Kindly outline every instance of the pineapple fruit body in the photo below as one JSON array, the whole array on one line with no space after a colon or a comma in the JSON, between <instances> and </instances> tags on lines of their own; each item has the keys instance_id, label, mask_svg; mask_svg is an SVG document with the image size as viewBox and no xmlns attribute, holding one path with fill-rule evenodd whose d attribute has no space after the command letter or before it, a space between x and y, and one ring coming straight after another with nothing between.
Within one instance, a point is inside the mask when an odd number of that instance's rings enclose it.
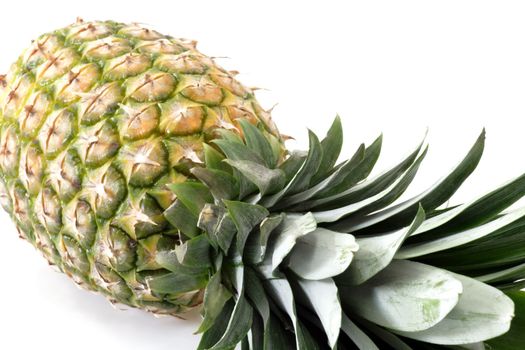
<instances>
[{"instance_id":1,"label":"pineapple fruit body","mask_svg":"<svg viewBox=\"0 0 525 350\"><path fill-rule=\"evenodd\" d=\"M173 38L135 24L127 25L111 22L80 22L41 36L22 54L0 81L0 161L3 207L12 216L21 237L33 243L44 255L48 261L69 275L81 286L107 295L112 301L163 313L179 313L200 303L206 278L192 290L163 294L151 291L145 281L149 276L163 274L163 270L154 260L158 248L175 247L180 240L179 233L163 216L163 211L173 204L175 197L165 185L187 181L192 167L203 163L203 146L217 137L219 128L238 132L241 119L260 125L279 148L279 135L267 112L260 107L251 90L235 80L234 74L221 68L210 58L197 51L194 42Z\"/></svg>"}]
</instances>

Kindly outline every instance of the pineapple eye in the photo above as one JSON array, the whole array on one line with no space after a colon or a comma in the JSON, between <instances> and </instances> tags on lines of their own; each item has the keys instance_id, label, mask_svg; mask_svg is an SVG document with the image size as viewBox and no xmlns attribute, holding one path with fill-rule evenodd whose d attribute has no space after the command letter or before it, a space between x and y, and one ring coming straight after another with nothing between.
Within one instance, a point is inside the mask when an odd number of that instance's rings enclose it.
<instances>
[{"instance_id":1,"label":"pineapple eye","mask_svg":"<svg viewBox=\"0 0 525 350\"><path fill-rule=\"evenodd\" d=\"M44 161L43 156L40 150L34 145L30 145L30 146L23 150L22 149L19 171L19 176L21 180L30 194L35 195L40 191L41 187L41 183L43 178L44 172Z\"/></svg>"},{"instance_id":2,"label":"pineapple eye","mask_svg":"<svg viewBox=\"0 0 525 350\"><path fill-rule=\"evenodd\" d=\"M144 72L150 67L151 63L150 58L146 55L142 54L130 53L109 61L105 67L105 71L104 75L110 79L121 79L130 77L135 76Z\"/></svg>"},{"instance_id":3,"label":"pineapple eye","mask_svg":"<svg viewBox=\"0 0 525 350\"><path fill-rule=\"evenodd\" d=\"M138 102L150 102L163 100L169 96L176 89L177 82L173 75L168 73L151 71L143 74L135 78L130 79L127 84L126 91L126 95Z\"/></svg>"},{"instance_id":4,"label":"pineapple eye","mask_svg":"<svg viewBox=\"0 0 525 350\"><path fill-rule=\"evenodd\" d=\"M69 30L68 34L67 39L74 41L87 41L101 38L110 35L112 31L111 27L107 24L99 22L92 23L80 23L72 26Z\"/></svg>"},{"instance_id":5,"label":"pineapple eye","mask_svg":"<svg viewBox=\"0 0 525 350\"><path fill-rule=\"evenodd\" d=\"M17 139L16 132L12 126L10 126L3 130L0 136L0 166L5 174L12 175L16 173L17 164L19 155L19 148L17 144Z\"/></svg>"},{"instance_id":6,"label":"pineapple eye","mask_svg":"<svg viewBox=\"0 0 525 350\"><path fill-rule=\"evenodd\" d=\"M34 93L28 100L28 102L19 116L19 122L20 128L22 132L25 136L32 136L37 133L39 128L46 117L51 103L50 98L48 95L40 91Z\"/></svg>"},{"instance_id":7,"label":"pineapple eye","mask_svg":"<svg viewBox=\"0 0 525 350\"><path fill-rule=\"evenodd\" d=\"M159 126L162 132L168 135L185 135L194 134L200 131L205 117L204 108L199 106L191 107L187 107L182 105L179 100L174 100L161 105L161 118Z\"/></svg>"},{"instance_id":8,"label":"pineapple eye","mask_svg":"<svg viewBox=\"0 0 525 350\"><path fill-rule=\"evenodd\" d=\"M90 59L108 59L116 57L124 54L128 52L133 48L129 40L118 38L105 38L99 40L93 41L86 44L83 51L84 56Z\"/></svg>"},{"instance_id":9,"label":"pineapple eye","mask_svg":"<svg viewBox=\"0 0 525 350\"><path fill-rule=\"evenodd\" d=\"M180 54L188 49L180 44L170 41L166 39L160 39L153 41L146 41L139 43L136 47L137 50L141 52L150 54L154 55L163 54Z\"/></svg>"},{"instance_id":10,"label":"pineapple eye","mask_svg":"<svg viewBox=\"0 0 525 350\"><path fill-rule=\"evenodd\" d=\"M37 83L44 85L58 78L71 70L75 63L78 59L78 55L73 49L65 48L59 50L53 54L49 56L47 60L40 66L38 68L36 73Z\"/></svg>"},{"instance_id":11,"label":"pineapple eye","mask_svg":"<svg viewBox=\"0 0 525 350\"><path fill-rule=\"evenodd\" d=\"M27 74L24 74L13 84L13 88L6 94L3 105L3 116L7 118L16 118L19 113L23 113L23 107L28 96L30 94L34 84L33 82L33 78Z\"/></svg>"},{"instance_id":12,"label":"pineapple eye","mask_svg":"<svg viewBox=\"0 0 525 350\"><path fill-rule=\"evenodd\" d=\"M122 105L120 105L122 112L117 115L118 125L119 123L119 129L123 137L130 140L134 140L144 138L149 136L157 129L159 122L159 116L160 114L159 109L156 104L143 104L135 106Z\"/></svg>"},{"instance_id":13,"label":"pineapple eye","mask_svg":"<svg viewBox=\"0 0 525 350\"><path fill-rule=\"evenodd\" d=\"M84 132L80 133L75 143L75 147L81 159L87 166L92 167L101 165L114 156L120 147L119 136L117 129L111 122L103 122L88 128Z\"/></svg>"},{"instance_id":14,"label":"pineapple eye","mask_svg":"<svg viewBox=\"0 0 525 350\"><path fill-rule=\"evenodd\" d=\"M79 112L82 123L88 124L92 124L97 122L107 115L115 111L122 99L122 95L120 85L115 82L105 84L93 90L92 92L81 94L82 98L78 105Z\"/></svg>"},{"instance_id":15,"label":"pineapple eye","mask_svg":"<svg viewBox=\"0 0 525 350\"><path fill-rule=\"evenodd\" d=\"M132 185L140 187L151 185L167 171L168 161L168 155L164 146L160 140L151 138L133 142L122 147L117 157L117 161L120 167L123 171L129 183Z\"/></svg>"},{"instance_id":16,"label":"pineapple eye","mask_svg":"<svg viewBox=\"0 0 525 350\"><path fill-rule=\"evenodd\" d=\"M163 55L158 58L155 62L155 66L162 70L174 73L185 74L204 74L208 68L212 63L208 62L209 59L202 57L196 57L195 55L185 54L180 54L178 55Z\"/></svg>"},{"instance_id":17,"label":"pineapple eye","mask_svg":"<svg viewBox=\"0 0 525 350\"><path fill-rule=\"evenodd\" d=\"M221 87L240 97L246 98L249 93L249 91L231 76L227 74L223 73L218 73L214 74L210 74L210 78L217 84Z\"/></svg>"},{"instance_id":18,"label":"pineapple eye","mask_svg":"<svg viewBox=\"0 0 525 350\"><path fill-rule=\"evenodd\" d=\"M75 68L67 74L57 81L55 89L57 100L64 104L72 102L77 99L84 93L88 92L91 87L99 80L100 76L99 69L96 64L87 64Z\"/></svg>"},{"instance_id":19,"label":"pineapple eye","mask_svg":"<svg viewBox=\"0 0 525 350\"><path fill-rule=\"evenodd\" d=\"M72 138L74 124L76 119L72 112L66 109L56 111L49 116L39 132L38 139L43 152L51 156L55 154L66 146L67 142Z\"/></svg>"},{"instance_id":20,"label":"pineapple eye","mask_svg":"<svg viewBox=\"0 0 525 350\"><path fill-rule=\"evenodd\" d=\"M38 195L36 201L34 205L34 211L40 223L50 234L55 235L61 230L62 222L62 209L60 201L56 193L50 188L44 188Z\"/></svg>"},{"instance_id":21,"label":"pineapple eye","mask_svg":"<svg viewBox=\"0 0 525 350\"><path fill-rule=\"evenodd\" d=\"M195 102L201 103L207 105L217 105L221 103L224 99L224 95L222 89L216 85L210 82L202 81L198 81L187 86L180 91L181 95Z\"/></svg>"},{"instance_id":22,"label":"pineapple eye","mask_svg":"<svg viewBox=\"0 0 525 350\"><path fill-rule=\"evenodd\" d=\"M146 40L155 40L164 37L159 33L155 31L148 28L143 27L137 24L133 24L124 27L120 29L119 34L130 36L137 39Z\"/></svg>"}]
</instances>

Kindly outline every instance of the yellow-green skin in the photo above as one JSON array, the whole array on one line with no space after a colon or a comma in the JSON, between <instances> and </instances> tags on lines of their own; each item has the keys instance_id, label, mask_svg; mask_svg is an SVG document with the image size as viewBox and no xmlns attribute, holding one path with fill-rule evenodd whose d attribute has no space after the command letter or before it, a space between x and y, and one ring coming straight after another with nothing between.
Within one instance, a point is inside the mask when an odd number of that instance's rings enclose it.
<instances>
[{"instance_id":1,"label":"yellow-green skin","mask_svg":"<svg viewBox=\"0 0 525 350\"><path fill-rule=\"evenodd\" d=\"M230 129L239 133L238 122L240 118L259 124L279 140L279 135L267 112L259 106L251 90L235 80L232 73L217 66L212 59L198 52L194 42L172 38L135 24L79 21L71 26L46 34L35 40L6 74L0 77L0 139L1 201L4 208L12 217L21 236L35 245L52 265L56 265L82 287L103 293L112 301L165 314L179 314L202 302L202 287L176 294L160 294L148 288L148 276L167 273L154 261L158 249L173 249L182 238L163 216L163 211L176 200L165 185L188 180L191 167L203 165L203 144L217 137L217 129Z\"/></svg>"}]
</instances>

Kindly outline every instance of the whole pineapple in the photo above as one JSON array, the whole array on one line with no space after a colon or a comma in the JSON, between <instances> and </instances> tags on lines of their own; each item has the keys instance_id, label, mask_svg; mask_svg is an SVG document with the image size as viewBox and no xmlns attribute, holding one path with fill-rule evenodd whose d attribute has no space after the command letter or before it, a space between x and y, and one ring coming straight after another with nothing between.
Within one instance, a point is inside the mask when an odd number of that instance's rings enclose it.
<instances>
[{"instance_id":1,"label":"whole pineapple","mask_svg":"<svg viewBox=\"0 0 525 350\"><path fill-rule=\"evenodd\" d=\"M250 90L196 49L193 42L168 37L135 24L81 22L39 37L0 80L0 190L3 208L12 216L21 237L36 245L50 263L57 266L83 287L103 293L112 301L158 313L177 315L202 304L201 342L198 349L231 350L241 343L243 349L360 349L521 349L525 324L525 261L525 208L508 209L525 194L525 174L487 194L460 205L447 208L446 203L477 166L484 149L484 131L463 160L435 185L413 198L398 200L413 180L428 150L423 143L394 167L370 177L383 143L381 136L366 147L363 143L351 158L337 163L343 139L341 121L337 117L323 140L309 131L309 151L286 152L281 136Z\"/></svg>"},{"instance_id":2,"label":"whole pineapple","mask_svg":"<svg viewBox=\"0 0 525 350\"><path fill-rule=\"evenodd\" d=\"M158 247L174 247L181 240L176 230L164 217L162 212L174 203L174 195L165 185L187 181L191 167L204 162L203 148L223 129L239 132L239 120L246 120L260 126L275 146L280 147L279 135L268 114L259 106L252 92L234 79L234 73L226 71L195 49L195 42L172 38L135 24L127 25L111 22L80 22L41 36L23 54L0 81L0 167L2 171L2 204L14 219L20 234L39 248L51 264L56 265L84 287L102 292L113 300L161 313L178 313L201 302L201 290L207 282L205 277L191 289L166 294L153 292L144 282L148 276L162 274L163 270L154 260Z\"/></svg>"}]
</instances>

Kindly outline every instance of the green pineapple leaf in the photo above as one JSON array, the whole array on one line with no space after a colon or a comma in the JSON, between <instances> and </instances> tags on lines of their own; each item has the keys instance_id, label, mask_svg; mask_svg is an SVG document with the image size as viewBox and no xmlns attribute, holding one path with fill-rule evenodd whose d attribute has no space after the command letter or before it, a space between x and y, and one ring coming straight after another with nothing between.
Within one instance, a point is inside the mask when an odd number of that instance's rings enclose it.
<instances>
[{"instance_id":1,"label":"green pineapple leaf","mask_svg":"<svg viewBox=\"0 0 525 350\"><path fill-rule=\"evenodd\" d=\"M351 263L355 253L359 248L353 235L336 232L321 228L317 229L297 239L296 244L288 255L288 263L287 267L303 279L312 280L320 280L336 276L347 270Z\"/></svg>"},{"instance_id":2,"label":"green pineapple leaf","mask_svg":"<svg viewBox=\"0 0 525 350\"><path fill-rule=\"evenodd\" d=\"M358 348L360 350L380 350L369 336L363 331L347 316L343 312L342 317L341 330L349 337Z\"/></svg>"},{"instance_id":3,"label":"green pineapple leaf","mask_svg":"<svg viewBox=\"0 0 525 350\"><path fill-rule=\"evenodd\" d=\"M219 201L224 199L231 200L237 199L239 196L239 186L237 180L233 176L226 172L220 170L203 168L194 168L190 171L194 176L205 184L209 189L216 201Z\"/></svg>"},{"instance_id":4,"label":"green pineapple leaf","mask_svg":"<svg viewBox=\"0 0 525 350\"><path fill-rule=\"evenodd\" d=\"M244 252L244 247L248 236L254 227L260 223L265 218L269 215L268 210L262 206L250 204L238 201L224 201L230 215L237 229L237 249L239 253Z\"/></svg>"},{"instance_id":5,"label":"green pineapple leaf","mask_svg":"<svg viewBox=\"0 0 525 350\"><path fill-rule=\"evenodd\" d=\"M338 295L338 289L333 280L329 278L320 280L305 280L300 278L295 281L297 285L296 290L301 290L296 294L303 305L306 305L314 311L318 316L328 340L329 346L333 349L336 345L339 335L341 327L342 310ZM322 295L324 297L318 297Z\"/></svg>"},{"instance_id":6,"label":"green pineapple leaf","mask_svg":"<svg viewBox=\"0 0 525 350\"><path fill-rule=\"evenodd\" d=\"M361 285L349 287L340 285L340 292L341 300L346 310L381 326L398 331L413 332L427 329L435 325L447 316L456 305L463 290L461 282L446 271L411 261L399 260L393 260L389 266Z\"/></svg>"},{"instance_id":7,"label":"green pineapple leaf","mask_svg":"<svg viewBox=\"0 0 525 350\"><path fill-rule=\"evenodd\" d=\"M267 137L262 134L264 133L247 120L240 120L240 125L244 135L246 142L246 146L259 155L260 158L264 161L264 165L273 170L276 167L278 160Z\"/></svg>"},{"instance_id":8,"label":"green pineapple leaf","mask_svg":"<svg viewBox=\"0 0 525 350\"><path fill-rule=\"evenodd\" d=\"M499 337L487 341L486 344L488 350L515 350L520 348L523 344L523 336L525 333L525 292L521 291L513 291L506 294L513 300L516 308L515 311L516 316L513 320L511 326L510 331Z\"/></svg>"},{"instance_id":9,"label":"green pineapple leaf","mask_svg":"<svg viewBox=\"0 0 525 350\"><path fill-rule=\"evenodd\" d=\"M322 161L316 173L312 179L312 183L315 184L322 180L331 172L339 157L343 143L343 133L341 120L340 116L336 116L325 138L321 141L322 155Z\"/></svg>"},{"instance_id":10,"label":"green pineapple leaf","mask_svg":"<svg viewBox=\"0 0 525 350\"><path fill-rule=\"evenodd\" d=\"M463 292L456 307L442 320L430 328L414 332L394 331L399 334L410 338L434 344L453 345L469 344L488 340L504 334L509 330L514 313L514 304L512 300L499 290L476 280L457 274L452 275L463 284Z\"/></svg>"},{"instance_id":11,"label":"green pineapple leaf","mask_svg":"<svg viewBox=\"0 0 525 350\"><path fill-rule=\"evenodd\" d=\"M206 203L213 203L213 198L208 188L203 184L199 182L191 182L187 182L167 185L171 191L173 191L177 197L192 214L197 217L200 213Z\"/></svg>"},{"instance_id":12,"label":"green pineapple leaf","mask_svg":"<svg viewBox=\"0 0 525 350\"><path fill-rule=\"evenodd\" d=\"M196 333L202 333L208 331L213 325L221 313L225 305L232 296L231 292L221 283L221 272L217 272L210 279L206 287L204 295L204 318L199 327Z\"/></svg>"},{"instance_id":13,"label":"green pineapple leaf","mask_svg":"<svg viewBox=\"0 0 525 350\"><path fill-rule=\"evenodd\" d=\"M396 253L406 238L418 228L425 219L425 211L420 207L419 211L410 226L389 233L357 238L356 240L359 248L354 254L354 260L347 270L341 275L337 277L337 282L342 285L356 285L364 283L390 264Z\"/></svg>"},{"instance_id":14,"label":"green pineapple leaf","mask_svg":"<svg viewBox=\"0 0 525 350\"><path fill-rule=\"evenodd\" d=\"M226 163L236 169L246 177L250 181L258 187L261 196L274 193L282 189L285 184L285 175L283 171L279 169L270 169L265 166L249 161L238 161L226 159Z\"/></svg>"}]
</instances>

